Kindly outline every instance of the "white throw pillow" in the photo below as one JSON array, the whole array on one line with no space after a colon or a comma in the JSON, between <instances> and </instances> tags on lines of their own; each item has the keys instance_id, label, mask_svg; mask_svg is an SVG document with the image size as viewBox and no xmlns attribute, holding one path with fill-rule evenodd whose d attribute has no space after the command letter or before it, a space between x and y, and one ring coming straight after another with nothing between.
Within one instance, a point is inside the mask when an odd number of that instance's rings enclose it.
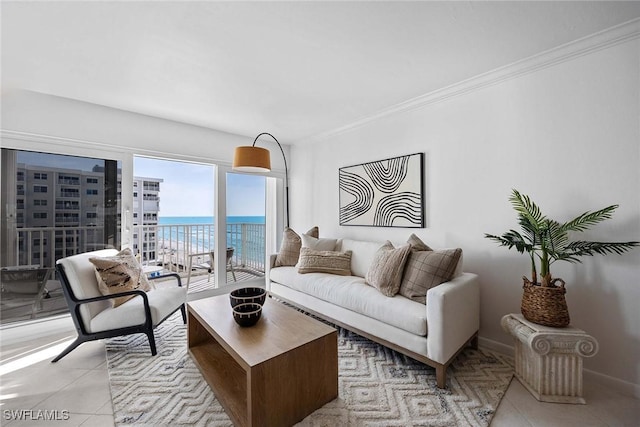
<instances>
[{"instance_id":1,"label":"white throw pillow","mask_svg":"<svg viewBox=\"0 0 640 427\"><path fill-rule=\"evenodd\" d=\"M336 246L337 239L323 238L317 238L313 236L306 234L301 235L302 242L302 246L307 248L319 251L334 251Z\"/></svg>"}]
</instances>

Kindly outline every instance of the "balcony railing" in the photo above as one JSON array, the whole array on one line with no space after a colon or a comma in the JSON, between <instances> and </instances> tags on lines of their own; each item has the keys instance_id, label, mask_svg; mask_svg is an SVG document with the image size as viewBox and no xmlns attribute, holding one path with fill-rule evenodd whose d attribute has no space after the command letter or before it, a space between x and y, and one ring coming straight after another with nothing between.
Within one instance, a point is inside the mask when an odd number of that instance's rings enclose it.
<instances>
[{"instance_id":1,"label":"balcony railing","mask_svg":"<svg viewBox=\"0 0 640 427\"><path fill-rule=\"evenodd\" d=\"M175 225L150 225L134 226L134 232L138 237L138 247L143 261L149 264L158 263L173 271L182 271L188 264L190 254L212 252L215 247L215 228L213 224L177 224ZM265 224L235 223L227 225L227 246L235 248L232 260L233 266L264 272L265 266ZM144 249L140 243L145 241L144 236L149 236L155 233L155 238L147 238L146 242L150 244L155 243L155 250Z\"/></svg>"},{"instance_id":2,"label":"balcony railing","mask_svg":"<svg viewBox=\"0 0 640 427\"><path fill-rule=\"evenodd\" d=\"M139 225L133 226L135 253L139 253L142 265L161 265L172 271L185 271L190 254L210 252L215 250L215 233L213 224L180 224L176 225ZM57 259L75 254L104 248L102 227L92 226L76 226L72 227L37 227L16 229L18 242L15 249L15 265L36 265L53 268ZM227 246L234 247L233 266L263 272L265 268L265 224L234 223L227 225ZM34 242L47 242L38 244Z\"/></svg>"}]
</instances>

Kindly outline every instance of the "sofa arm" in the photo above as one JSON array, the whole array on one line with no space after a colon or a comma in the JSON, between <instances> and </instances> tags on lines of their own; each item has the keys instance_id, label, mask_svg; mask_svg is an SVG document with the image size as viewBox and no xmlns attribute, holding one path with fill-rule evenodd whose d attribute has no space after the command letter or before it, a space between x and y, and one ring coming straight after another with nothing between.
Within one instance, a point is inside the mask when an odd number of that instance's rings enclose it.
<instances>
[{"instance_id":1,"label":"sofa arm","mask_svg":"<svg viewBox=\"0 0 640 427\"><path fill-rule=\"evenodd\" d=\"M479 331L480 301L480 294L478 276L472 273L463 273L450 281L430 289L427 293L427 325L428 329L427 340L428 353L432 359L440 363L446 363L475 332Z\"/></svg>"},{"instance_id":2,"label":"sofa arm","mask_svg":"<svg viewBox=\"0 0 640 427\"><path fill-rule=\"evenodd\" d=\"M269 257L269 266L270 268L274 268L275 267L275 263L277 256L277 254L271 254Z\"/></svg>"}]
</instances>

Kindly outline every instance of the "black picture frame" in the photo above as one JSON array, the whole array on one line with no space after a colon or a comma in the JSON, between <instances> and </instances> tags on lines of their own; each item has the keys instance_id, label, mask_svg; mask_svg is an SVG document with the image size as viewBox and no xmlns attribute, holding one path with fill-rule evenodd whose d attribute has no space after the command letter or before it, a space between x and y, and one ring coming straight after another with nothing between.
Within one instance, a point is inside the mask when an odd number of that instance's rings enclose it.
<instances>
[{"instance_id":1,"label":"black picture frame","mask_svg":"<svg viewBox=\"0 0 640 427\"><path fill-rule=\"evenodd\" d=\"M425 228L424 175L424 152L406 155L339 168L339 225L346 226L394 227L409 228Z\"/></svg>"}]
</instances>

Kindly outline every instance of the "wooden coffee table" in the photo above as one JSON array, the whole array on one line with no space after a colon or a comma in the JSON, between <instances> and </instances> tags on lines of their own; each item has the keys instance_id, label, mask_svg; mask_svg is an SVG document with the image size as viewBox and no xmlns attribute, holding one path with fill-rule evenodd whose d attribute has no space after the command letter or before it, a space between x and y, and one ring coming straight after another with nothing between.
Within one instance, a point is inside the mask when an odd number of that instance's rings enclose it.
<instances>
[{"instance_id":1,"label":"wooden coffee table","mask_svg":"<svg viewBox=\"0 0 640 427\"><path fill-rule=\"evenodd\" d=\"M338 396L337 331L331 327L269 298L265 302L261 318L255 326L241 327L234 321L228 295L221 295L187 303L188 319L188 343L189 353L235 425L246 426L286 426L294 424Z\"/></svg>"}]
</instances>

